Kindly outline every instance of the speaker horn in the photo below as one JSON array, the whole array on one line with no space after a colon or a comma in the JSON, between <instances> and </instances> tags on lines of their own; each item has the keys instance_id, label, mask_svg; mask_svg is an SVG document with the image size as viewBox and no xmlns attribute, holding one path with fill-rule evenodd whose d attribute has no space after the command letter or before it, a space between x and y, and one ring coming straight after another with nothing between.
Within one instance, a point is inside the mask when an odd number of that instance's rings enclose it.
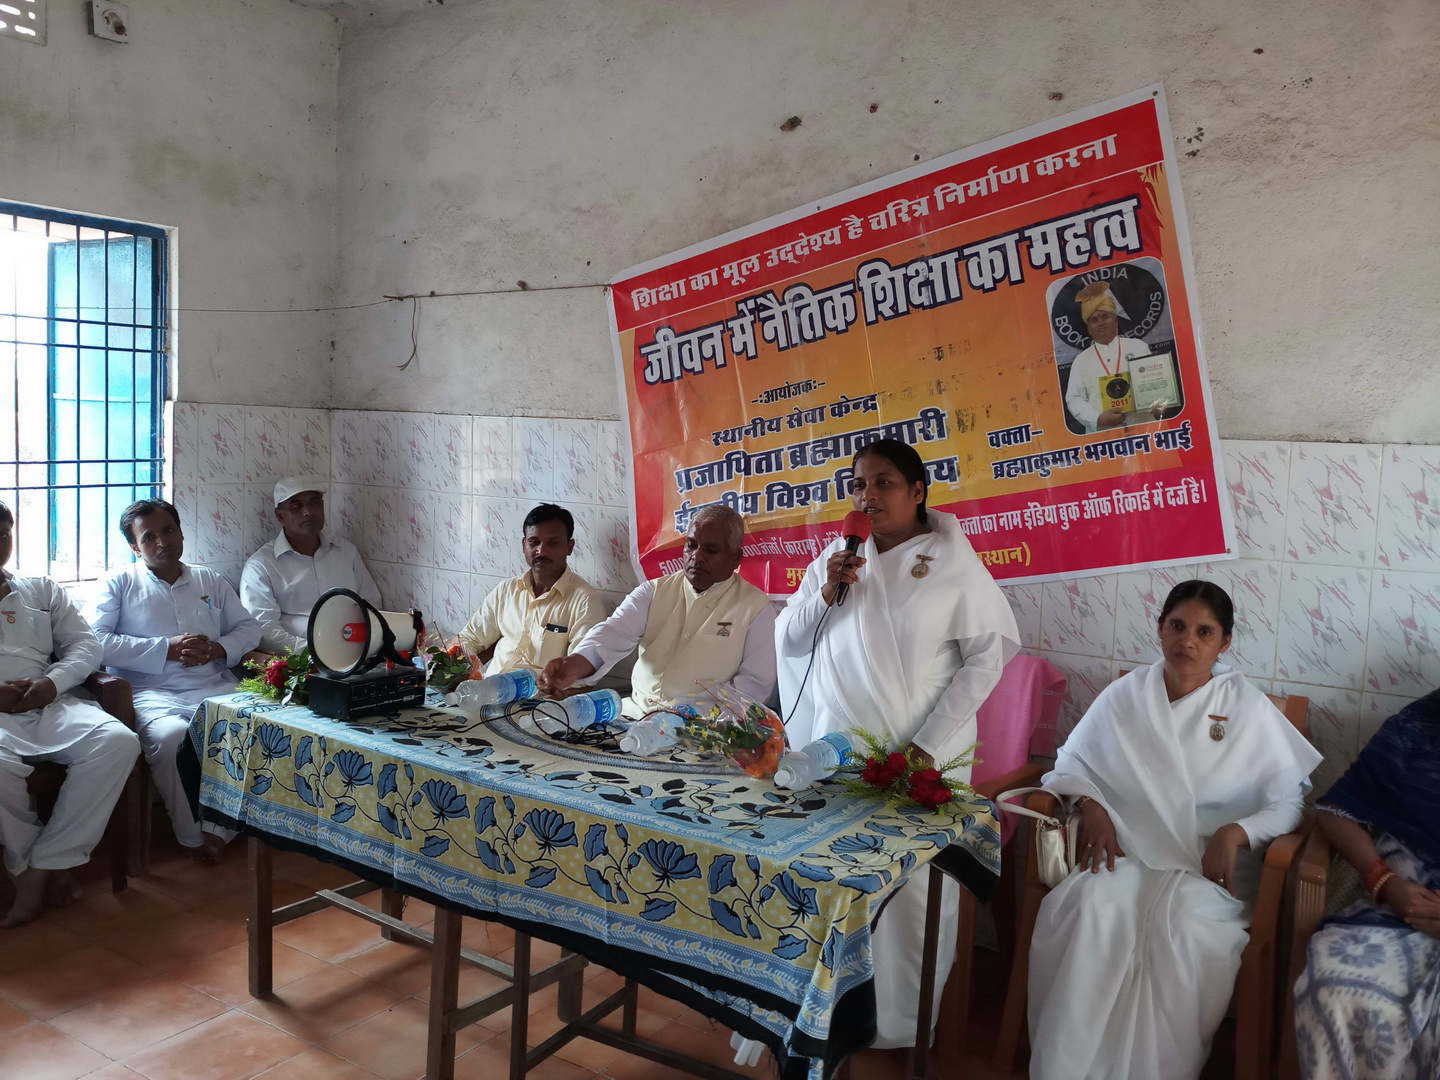
<instances>
[{"instance_id":1,"label":"speaker horn","mask_svg":"<svg viewBox=\"0 0 1440 1080\"><path fill-rule=\"evenodd\" d=\"M313 606L307 626L307 642L312 658L321 669L339 678L364 673L385 659L395 663L407 663L398 653L413 651L423 626L421 614L413 609L407 612L382 611L353 591L345 588L334 588L324 593Z\"/></svg>"}]
</instances>

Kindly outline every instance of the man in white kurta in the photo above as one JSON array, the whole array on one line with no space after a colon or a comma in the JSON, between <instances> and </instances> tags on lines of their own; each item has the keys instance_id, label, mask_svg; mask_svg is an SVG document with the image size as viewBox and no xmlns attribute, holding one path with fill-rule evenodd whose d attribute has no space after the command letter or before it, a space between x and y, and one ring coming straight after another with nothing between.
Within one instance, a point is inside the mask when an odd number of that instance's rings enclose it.
<instances>
[{"instance_id":1,"label":"man in white kurta","mask_svg":"<svg viewBox=\"0 0 1440 1080\"><path fill-rule=\"evenodd\" d=\"M12 576L0 569L0 836L6 868L16 882L16 898L0 926L18 925L39 915L49 886L50 899L73 900L74 887L63 872L85 863L101 837L140 750L135 735L116 719L72 693L100 664L101 647L63 589L48 578ZM41 826L25 784L35 761L54 761L66 766L66 775L50 819ZM13 516L0 503L0 567L12 551Z\"/></svg>"},{"instance_id":2,"label":"man in white kurta","mask_svg":"<svg viewBox=\"0 0 1440 1080\"><path fill-rule=\"evenodd\" d=\"M542 504L529 511L522 526L521 551L529 567L526 573L495 586L459 635L462 647L486 663L486 675L524 669L538 675L550 661L563 656L607 615L607 605L597 591L567 564L574 547L572 514L555 504Z\"/></svg>"},{"instance_id":3,"label":"man in white kurta","mask_svg":"<svg viewBox=\"0 0 1440 1080\"><path fill-rule=\"evenodd\" d=\"M842 605L827 606L823 593L828 558L845 545L837 538L812 563L777 623L781 698L790 745L799 748L827 734L862 729L888 739L898 749L913 744L941 764L976 745L977 711L1000 680L1005 665L1021 648L1012 609L952 515L928 509L928 530L882 553L869 538L858 549L867 566ZM909 883L897 892L881 916L872 940L877 1006L877 1049L914 1045L927 890ZM960 885L945 879L936 986L943 987L953 960ZM811 669L802 697L799 693L807 666ZM822 617L827 619L817 641L814 633Z\"/></svg>"},{"instance_id":4,"label":"man in white kurta","mask_svg":"<svg viewBox=\"0 0 1440 1080\"><path fill-rule=\"evenodd\" d=\"M1100 380L1104 375L1129 374L1130 359L1149 355L1152 351L1144 341L1118 335L1119 305L1108 285L1097 282L1087 286L1077 293L1082 318L1092 339L1089 346L1076 355L1072 363L1065 395L1065 404L1071 414L1087 433L1123 426L1126 413L1122 410L1110 409L1101 397Z\"/></svg>"},{"instance_id":5,"label":"man in white kurta","mask_svg":"<svg viewBox=\"0 0 1440 1080\"><path fill-rule=\"evenodd\" d=\"M735 511L719 506L705 508L694 519L684 548L684 568L665 577L643 583L628 595L609 618L592 629L574 653L551 662L542 673L541 690L551 693L562 691L576 682L600 677L639 646L630 695L623 703L624 714L633 718L701 698L708 683L727 683L745 700L764 703L775 687L774 614L767 596L736 573L741 557L743 521Z\"/></svg>"},{"instance_id":6,"label":"man in white kurta","mask_svg":"<svg viewBox=\"0 0 1440 1080\"><path fill-rule=\"evenodd\" d=\"M1104 689L1065 743L1043 785L1054 794L1099 802L1113 824L1121 856L1110 870L1072 872L1043 900L1031 942L1028 1015L1032 1046L1031 1075L1039 1080L1091 1080L1151 1077L1184 1080L1200 1075L1214 1031L1225 1014L1248 935L1245 886L1230 889L1204 877L1202 863L1209 838L1224 826L1239 825L1253 852L1300 821L1308 774L1321 757L1261 692L1237 672L1219 675L1172 703L1167 696L1163 661L1131 673Z\"/></svg>"},{"instance_id":7,"label":"man in white kurta","mask_svg":"<svg viewBox=\"0 0 1440 1080\"><path fill-rule=\"evenodd\" d=\"M244 608L232 587L214 569L182 563L183 535L175 508L163 500L146 500L134 504L122 513L120 529L141 561L108 576L96 600L92 627L102 646L104 663L132 683L139 741L180 845L213 857L234 834L220 826L196 822L178 772L177 755L197 705L209 697L233 691L237 681L229 669L260 642L260 625Z\"/></svg>"},{"instance_id":8,"label":"man in white kurta","mask_svg":"<svg viewBox=\"0 0 1440 1080\"><path fill-rule=\"evenodd\" d=\"M324 481L319 477L285 477L274 486L275 515L282 527L278 535L250 556L242 572L240 598L246 608L262 626L261 650L272 653L294 652L306 647L308 620L315 602L329 589L346 587L378 606L381 600L378 587L354 545L347 540L325 536Z\"/></svg>"}]
</instances>

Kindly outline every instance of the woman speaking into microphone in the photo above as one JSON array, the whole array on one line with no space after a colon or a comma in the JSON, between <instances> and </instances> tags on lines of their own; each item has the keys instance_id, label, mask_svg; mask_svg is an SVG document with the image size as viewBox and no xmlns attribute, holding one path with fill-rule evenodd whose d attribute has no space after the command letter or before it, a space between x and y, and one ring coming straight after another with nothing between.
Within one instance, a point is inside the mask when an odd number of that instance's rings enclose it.
<instances>
[{"instance_id":1,"label":"woman speaking into microphone","mask_svg":"<svg viewBox=\"0 0 1440 1080\"><path fill-rule=\"evenodd\" d=\"M952 515L926 508L927 471L915 450L899 440L885 439L864 446L853 458L853 504L869 520L870 532L852 555L843 537L832 542L807 568L804 579L776 623L781 699L790 745L797 748L827 734L863 729L939 763L963 753L976 742L977 710L996 686L1006 663L1020 650L1019 635L1010 606ZM873 938L878 1027L875 1048L907 1047L915 1041L926 892L923 883L905 885L888 905ZM959 885L946 878L936 987L943 987L954 954Z\"/></svg>"}]
</instances>

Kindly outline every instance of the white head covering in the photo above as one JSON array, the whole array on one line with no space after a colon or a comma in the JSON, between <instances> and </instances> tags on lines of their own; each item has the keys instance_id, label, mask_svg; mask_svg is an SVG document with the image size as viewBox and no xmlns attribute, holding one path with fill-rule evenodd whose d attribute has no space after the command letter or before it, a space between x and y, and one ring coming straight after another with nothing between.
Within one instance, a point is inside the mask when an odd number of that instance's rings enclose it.
<instances>
[{"instance_id":1,"label":"white head covering","mask_svg":"<svg viewBox=\"0 0 1440 1080\"><path fill-rule=\"evenodd\" d=\"M327 491L327 486L324 478L312 475L287 476L277 481L274 488L274 503L277 507L296 494L309 491L316 491L324 495Z\"/></svg>"}]
</instances>

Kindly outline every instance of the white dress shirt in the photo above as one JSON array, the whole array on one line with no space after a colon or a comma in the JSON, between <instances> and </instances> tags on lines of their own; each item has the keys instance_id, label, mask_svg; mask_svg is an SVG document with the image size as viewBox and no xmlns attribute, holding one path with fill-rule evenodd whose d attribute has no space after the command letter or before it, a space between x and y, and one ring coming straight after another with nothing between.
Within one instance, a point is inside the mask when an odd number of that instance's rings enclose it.
<instances>
[{"instance_id":1,"label":"white dress shirt","mask_svg":"<svg viewBox=\"0 0 1440 1080\"><path fill-rule=\"evenodd\" d=\"M63 588L50 579L41 577L12 577L5 575L0 581L0 680L49 678L61 695L79 685L101 665L101 649L99 643Z\"/></svg>"},{"instance_id":2,"label":"white dress shirt","mask_svg":"<svg viewBox=\"0 0 1440 1080\"><path fill-rule=\"evenodd\" d=\"M610 617L590 630L576 651L595 666L596 672L581 682L592 682L602 677L617 663L635 650L645 632L656 587L656 580L647 580L630 592ZM768 604L749 624L740 668L728 682L748 701L765 702L773 691L776 679L775 614Z\"/></svg>"},{"instance_id":3,"label":"white dress shirt","mask_svg":"<svg viewBox=\"0 0 1440 1080\"><path fill-rule=\"evenodd\" d=\"M293 549L282 530L273 541L263 545L247 560L242 574L240 596L245 608L255 616L262 629L261 648L270 652L296 651L306 646L306 634L309 616L316 600L325 592L334 588L348 588L377 606L381 603L379 589L353 544L343 539L330 540L323 536L314 556L305 556Z\"/></svg>"},{"instance_id":4,"label":"white dress shirt","mask_svg":"<svg viewBox=\"0 0 1440 1080\"><path fill-rule=\"evenodd\" d=\"M206 567L184 565L174 584L164 582L140 561L107 577L96 600L92 626L104 652L104 663L124 676L137 691L150 688L184 692L214 687L217 692L234 682L228 671L260 643L261 627L244 607L233 589L218 572ZM225 659L188 667L178 660L167 660L170 637L200 633L225 647Z\"/></svg>"}]
</instances>

